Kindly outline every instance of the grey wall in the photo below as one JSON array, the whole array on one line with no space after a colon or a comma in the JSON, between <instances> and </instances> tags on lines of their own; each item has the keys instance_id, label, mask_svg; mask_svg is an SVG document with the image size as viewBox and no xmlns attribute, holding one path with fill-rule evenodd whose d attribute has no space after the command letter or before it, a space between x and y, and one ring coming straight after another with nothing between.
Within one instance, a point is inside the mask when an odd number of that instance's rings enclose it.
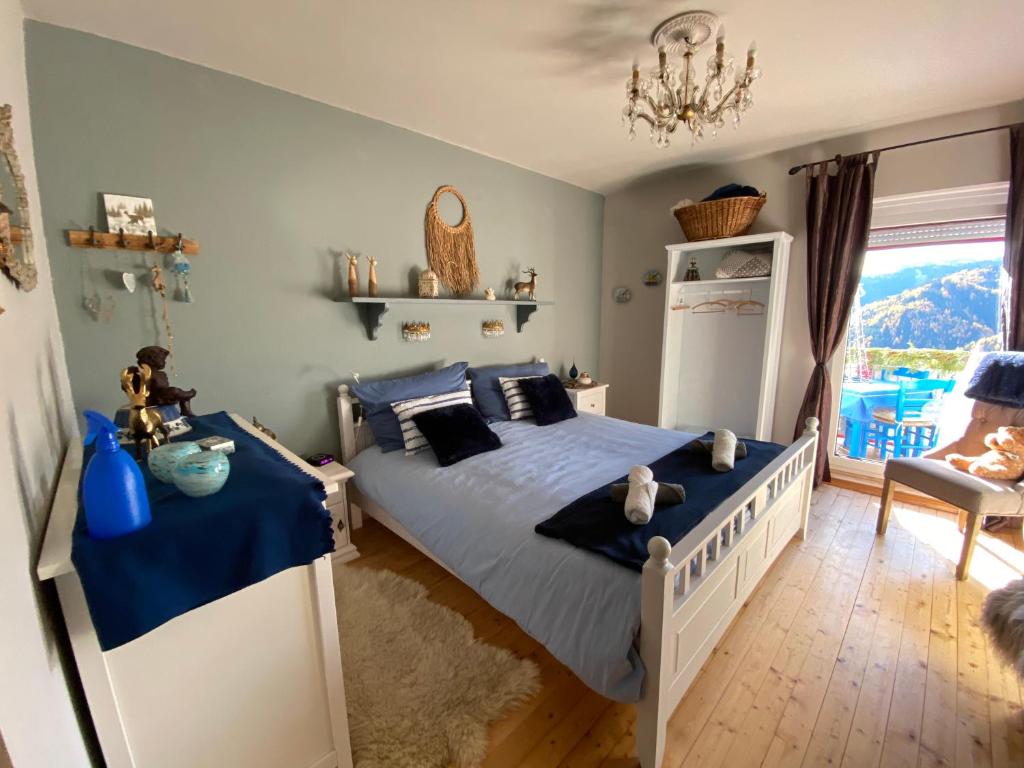
<instances>
[{"instance_id":1,"label":"grey wall","mask_svg":"<svg viewBox=\"0 0 1024 768\"><path fill-rule=\"evenodd\" d=\"M23 14L19 0L0 0L0 103L12 105L14 142L26 180L32 229L36 232L33 255L38 268L38 286L31 292L20 291L5 277L0 275L0 306L6 310L0 318L0 618L0 733L0 764L5 764L5 747L13 764L23 768L90 765L90 758L82 732L92 735L87 714L75 706L84 706L80 689L53 582L42 584L36 579L36 567L66 446L76 437L74 419L45 238L41 236L42 225L31 130L24 55Z\"/></svg>"},{"instance_id":2,"label":"grey wall","mask_svg":"<svg viewBox=\"0 0 1024 768\"><path fill-rule=\"evenodd\" d=\"M45 229L50 243L55 290L75 405L111 411L124 401L117 376L140 346L160 342L158 312L148 288L131 295L108 284L108 272L143 268L138 255L67 248L62 230L106 225L97 193L110 192L152 197L159 228L198 239L202 252L193 259L194 304L171 303L179 385L199 388L198 411L226 409L257 416L296 451L338 449L334 389L356 370L365 377L429 367L441 361L512 362L543 355L557 369L574 357L581 368L597 370L603 200L601 196L409 131L222 73L79 32L31 22L27 26L27 62ZM331 302L344 282L336 253L348 248L378 257L381 294L409 294L409 271L425 265L422 218L435 188L455 184L469 201L483 285L500 289L521 267L534 266L539 271L538 297L558 302L537 312L520 335L515 332L513 308L432 307L426 310L391 309L378 342L368 342L352 305ZM91 293L93 281L117 303L111 322L96 322L82 307L83 283ZM434 338L428 343L406 343L399 338L401 320L429 320ZM506 320L506 336L485 341L479 323L492 316Z\"/></svg>"},{"instance_id":3,"label":"grey wall","mask_svg":"<svg viewBox=\"0 0 1024 768\"><path fill-rule=\"evenodd\" d=\"M787 176L788 168L801 163L930 137L1024 120L1024 102L862 133L734 163L671 170L638 181L606 197L601 328L601 363L609 389L609 415L654 424L657 418L662 329L665 288L644 288L640 277L649 268L666 269L665 245L686 240L669 209L683 197L699 200L720 185L734 181L753 185L767 193L767 201L751 232L787 231L793 235L774 425L774 439L789 443L813 363L808 333L806 292L805 187L804 175ZM875 195L886 196L1007 180L1009 156L1007 132L997 132L882 154L876 178ZM620 284L632 288L634 299L627 305L614 304L611 291ZM683 136L667 151L685 153L687 141Z\"/></svg>"}]
</instances>

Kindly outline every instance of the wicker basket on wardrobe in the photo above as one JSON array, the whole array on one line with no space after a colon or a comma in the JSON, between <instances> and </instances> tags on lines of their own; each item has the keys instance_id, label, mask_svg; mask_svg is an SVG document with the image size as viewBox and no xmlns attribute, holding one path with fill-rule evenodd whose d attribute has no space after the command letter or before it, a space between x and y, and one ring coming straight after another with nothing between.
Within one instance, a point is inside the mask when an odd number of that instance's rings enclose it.
<instances>
[{"instance_id":1,"label":"wicker basket on wardrobe","mask_svg":"<svg viewBox=\"0 0 1024 768\"><path fill-rule=\"evenodd\" d=\"M674 213L688 241L692 242L744 235L749 231L766 200L766 193L755 197L747 196L733 197L699 203L675 209Z\"/></svg>"}]
</instances>

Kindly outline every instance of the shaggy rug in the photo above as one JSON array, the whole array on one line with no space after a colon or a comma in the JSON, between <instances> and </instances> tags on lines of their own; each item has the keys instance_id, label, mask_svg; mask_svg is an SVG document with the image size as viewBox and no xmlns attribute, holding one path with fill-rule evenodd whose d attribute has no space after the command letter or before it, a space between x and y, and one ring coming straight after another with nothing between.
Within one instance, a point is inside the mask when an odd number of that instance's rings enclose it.
<instances>
[{"instance_id":1,"label":"shaggy rug","mask_svg":"<svg viewBox=\"0 0 1024 768\"><path fill-rule=\"evenodd\" d=\"M475 641L470 623L455 611L428 601L426 587L390 572L345 566L336 579L343 666L349 722L356 768L445 768L473 768L483 762L488 742L487 725L540 689L537 666L506 651Z\"/></svg>"},{"instance_id":2,"label":"shaggy rug","mask_svg":"<svg viewBox=\"0 0 1024 768\"><path fill-rule=\"evenodd\" d=\"M1019 676L1024 680L1024 579L1011 582L1003 588L990 592L985 601L982 614L982 624L988 632L993 644L1009 664L1013 665Z\"/></svg>"}]
</instances>

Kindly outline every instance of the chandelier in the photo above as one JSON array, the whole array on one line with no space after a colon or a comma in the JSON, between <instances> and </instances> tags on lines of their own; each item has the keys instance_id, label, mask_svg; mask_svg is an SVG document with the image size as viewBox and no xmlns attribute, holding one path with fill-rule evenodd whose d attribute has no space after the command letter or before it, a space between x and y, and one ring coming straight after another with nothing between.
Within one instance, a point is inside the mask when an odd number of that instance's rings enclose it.
<instances>
[{"instance_id":1,"label":"chandelier","mask_svg":"<svg viewBox=\"0 0 1024 768\"><path fill-rule=\"evenodd\" d=\"M622 112L623 125L628 123L630 139L635 138L637 119L648 123L652 143L661 148L669 146L669 138L681 124L691 131L691 144L702 140L707 126L713 137L730 121L735 128L739 125L742 113L752 106L751 86L762 74L755 65L756 45L752 42L747 52L745 67L737 70L734 59L725 52L724 28L717 16L708 12L694 11L680 14L664 21L652 33L651 44L658 49L659 65L642 78L638 62L634 61L631 78L626 83L627 103ZM697 83L695 55L718 29L715 52L708 60L706 77L703 86ZM683 60L681 72L668 62L669 53L681 55Z\"/></svg>"}]
</instances>

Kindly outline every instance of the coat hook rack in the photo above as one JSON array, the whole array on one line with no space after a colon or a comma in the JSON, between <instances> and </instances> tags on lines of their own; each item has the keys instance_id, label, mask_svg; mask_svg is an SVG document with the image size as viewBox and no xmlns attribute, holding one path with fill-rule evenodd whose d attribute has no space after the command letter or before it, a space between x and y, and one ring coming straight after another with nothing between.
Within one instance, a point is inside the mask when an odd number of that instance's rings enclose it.
<instances>
[{"instance_id":1,"label":"coat hook rack","mask_svg":"<svg viewBox=\"0 0 1024 768\"><path fill-rule=\"evenodd\" d=\"M93 225L86 230L66 230L69 246L78 248L113 249L136 251L152 251L169 254L179 249L185 254L194 255L199 253L199 243L184 237L182 233L169 236L159 236L150 231L145 234L124 233L123 227L116 232L97 232Z\"/></svg>"}]
</instances>

